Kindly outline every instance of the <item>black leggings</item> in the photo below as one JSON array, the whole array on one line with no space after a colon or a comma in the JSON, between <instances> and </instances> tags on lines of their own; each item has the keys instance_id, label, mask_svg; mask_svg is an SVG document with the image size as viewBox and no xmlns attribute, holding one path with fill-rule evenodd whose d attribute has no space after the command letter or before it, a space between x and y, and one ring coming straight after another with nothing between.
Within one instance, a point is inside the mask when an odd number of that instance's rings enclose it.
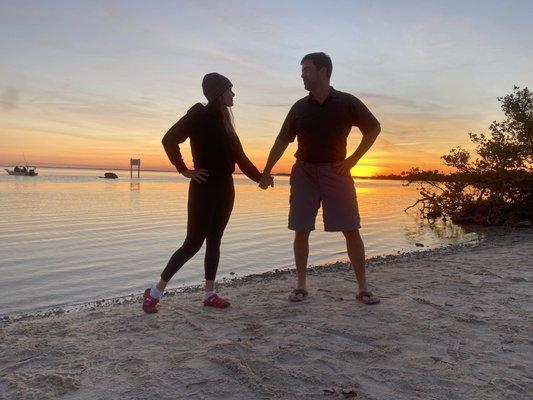
<instances>
[{"instance_id":1,"label":"black leggings","mask_svg":"<svg viewBox=\"0 0 533 400\"><path fill-rule=\"evenodd\" d=\"M231 214L234 202L234 188L232 175L220 177L208 177L206 181L200 184L191 180L189 188L187 235L183 244L171 257L160 277L167 283L181 267L200 250L205 239L206 243L206 250L204 263L206 280L215 280L220 256L220 249L221 239Z\"/></svg>"}]
</instances>

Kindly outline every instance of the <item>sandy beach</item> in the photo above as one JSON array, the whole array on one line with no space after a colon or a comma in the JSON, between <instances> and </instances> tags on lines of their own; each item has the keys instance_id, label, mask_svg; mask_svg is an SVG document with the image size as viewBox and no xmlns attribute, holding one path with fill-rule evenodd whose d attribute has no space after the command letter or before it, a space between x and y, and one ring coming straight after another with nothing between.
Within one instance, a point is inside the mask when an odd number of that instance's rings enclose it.
<instances>
[{"instance_id":1,"label":"sandy beach","mask_svg":"<svg viewBox=\"0 0 533 400\"><path fill-rule=\"evenodd\" d=\"M533 232L526 230L508 234L478 245L451 247L425 252L372 259L368 266L371 289L383 299L379 306L365 306L354 299L354 277L349 265L341 263L310 269L310 299L302 304L291 304L285 299L294 281L294 271L282 271L250 277L220 285L219 291L234 303L228 310L204 309L200 302L200 293L193 291L166 296L157 315L144 315L140 309L140 293L135 302L70 312L57 315L2 322L0 326L0 399L315 399L344 398L357 395L356 399L527 399L533 392L532 329Z\"/></svg>"}]
</instances>

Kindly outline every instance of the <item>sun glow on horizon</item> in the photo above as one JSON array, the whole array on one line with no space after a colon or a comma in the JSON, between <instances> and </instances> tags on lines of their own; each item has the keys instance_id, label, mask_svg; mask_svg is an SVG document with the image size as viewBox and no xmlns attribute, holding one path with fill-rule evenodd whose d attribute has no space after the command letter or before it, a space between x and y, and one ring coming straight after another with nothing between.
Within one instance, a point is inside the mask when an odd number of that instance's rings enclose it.
<instances>
[{"instance_id":1,"label":"sun glow on horizon","mask_svg":"<svg viewBox=\"0 0 533 400\"><path fill-rule=\"evenodd\" d=\"M381 168L377 166L365 165L357 165L350 170L352 176L366 177L370 177L381 174L382 173L382 169Z\"/></svg>"}]
</instances>

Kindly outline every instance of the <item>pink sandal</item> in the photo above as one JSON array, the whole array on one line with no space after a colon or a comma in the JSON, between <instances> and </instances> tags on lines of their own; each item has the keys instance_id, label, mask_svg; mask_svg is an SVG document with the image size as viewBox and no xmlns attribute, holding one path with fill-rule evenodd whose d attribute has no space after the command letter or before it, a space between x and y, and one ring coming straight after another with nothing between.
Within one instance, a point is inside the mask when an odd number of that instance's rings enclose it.
<instances>
[{"instance_id":1,"label":"pink sandal","mask_svg":"<svg viewBox=\"0 0 533 400\"><path fill-rule=\"evenodd\" d=\"M230 306L230 302L222 298L216 293L214 293L206 300L204 300L203 305L206 306L218 308L226 308Z\"/></svg>"}]
</instances>

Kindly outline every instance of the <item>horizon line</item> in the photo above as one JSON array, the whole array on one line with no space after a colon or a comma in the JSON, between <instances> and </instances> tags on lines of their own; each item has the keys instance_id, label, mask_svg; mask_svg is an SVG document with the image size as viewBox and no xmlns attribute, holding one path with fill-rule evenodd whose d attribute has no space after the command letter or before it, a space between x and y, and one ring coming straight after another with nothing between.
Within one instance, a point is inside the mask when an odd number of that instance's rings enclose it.
<instances>
[{"instance_id":1,"label":"horizon line","mask_svg":"<svg viewBox=\"0 0 533 400\"><path fill-rule=\"evenodd\" d=\"M130 168L107 168L92 166L86 166L64 165L50 165L36 166L32 165L36 168L61 169L72 169L95 170L124 171L130 171ZM371 179L376 177L380 177L393 176L401 177L401 174L391 173L389 174L380 174L376 175L366 176L350 175L354 178L365 179ZM150 172L163 172L172 173L177 172L176 170L164 169L141 169L141 171ZM276 173L272 173L273 176L290 176L290 173L286 172L280 172ZM246 176L243 172L234 172L234 174L242 175ZM8 168L11 166L5 165L0 165L0 168ZM135 167L134 170L135 173Z\"/></svg>"}]
</instances>

